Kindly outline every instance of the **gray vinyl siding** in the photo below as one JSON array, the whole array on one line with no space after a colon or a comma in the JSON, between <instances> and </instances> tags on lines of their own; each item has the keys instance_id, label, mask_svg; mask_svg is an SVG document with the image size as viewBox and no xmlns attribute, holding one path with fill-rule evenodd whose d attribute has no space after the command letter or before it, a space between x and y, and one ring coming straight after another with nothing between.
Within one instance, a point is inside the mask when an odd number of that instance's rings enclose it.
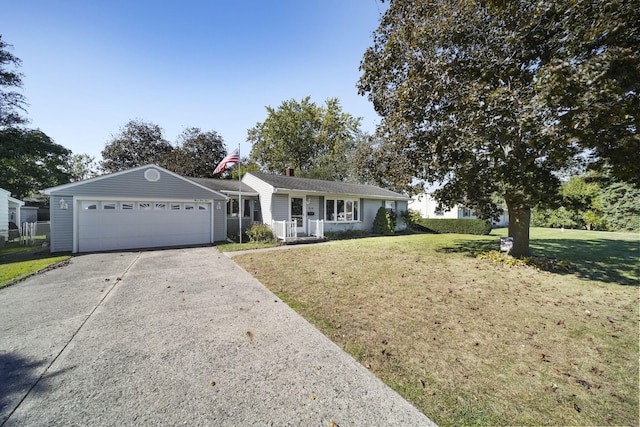
<instances>
[{"instance_id":1,"label":"gray vinyl siding","mask_svg":"<svg viewBox=\"0 0 640 427\"><path fill-rule=\"evenodd\" d=\"M272 199L271 205L272 213L272 219L278 221L289 220L289 194L273 194Z\"/></svg>"},{"instance_id":2,"label":"gray vinyl siding","mask_svg":"<svg viewBox=\"0 0 640 427\"><path fill-rule=\"evenodd\" d=\"M375 217L379 208L384 206L384 201L382 200L363 199L362 202L362 218L364 225L363 230L372 231Z\"/></svg>"},{"instance_id":3,"label":"gray vinyl siding","mask_svg":"<svg viewBox=\"0 0 640 427\"><path fill-rule=\"evenodd\" d=\"M153 168L160 172L160 180L153 182L148 181L144 176L145 171L153 167L133 170L129 172L108 176L102 179L95 179L53 192L52 195L62 194L85 197L97 197L145 198L180 199L189 200L193 199L224 200L224 195L218 195L207 189L176 176L167 173L159 169Z\"/></svg>"},{"instance_id":4,"label":"gray vinyl siding","mask_svg":"<svg viewBox=\"0 0 640 427\"><path fill-rule=\"evenodd\" d=\"M51 197L50 203L51 243L51 252L73 252L73 213L76 208L72 195L57 195ZM63 197L65 201L68 209L60 209L60 201Z\"/></svg>"},{"instance_id":5,"label":"gray vinyl siding","mask_svg":"<svg viewBox=\"0 0 640 427\"><path fill-rule=\"evenodd\" d=\"M406 201L397 201L396 203L397 211L396 209L397 214L396 231L406 230L406 225L403 219L402 218L402 214L406 212L408 209L408 202Z\"/></svg>"},{"instance_id":6,"label":"gray vinyl siding","mask_svg":"<svg viewBox=\"0 0 640 427\"><path fill-rule=\"evenodd\" d=\"M226 203L222 201L214 201L213 206L213 238L214 242L218 242L225 241L227 237L227 231L226 208Z\"/></svg>"},{"instance_id":7,"label":"gray vinyl siding","mask_svg":"<svg viewBox=\"0 0 640 427\"><path fill-rule=\"evenodd\" d=\"M320 202L324 199L322 197L314 196L309 196L310 202L307 206L307 220L317 220L324 219L324 213L322 207L322 203Z\"/></svg>"}]
</instances>

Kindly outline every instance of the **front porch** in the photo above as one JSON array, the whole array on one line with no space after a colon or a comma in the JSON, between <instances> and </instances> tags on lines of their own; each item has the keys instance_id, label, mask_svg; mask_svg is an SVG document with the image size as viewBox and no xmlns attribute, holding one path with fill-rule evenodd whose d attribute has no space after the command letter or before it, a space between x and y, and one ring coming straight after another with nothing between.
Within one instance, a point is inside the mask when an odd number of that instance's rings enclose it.
<instances>
[{"instance_id":1,"label":"front porch","mask_svg":"<svg viewBox=\"0 0 640 427\"><path fill-rule=\"evenodd\" d=\"M274 235L279 241L281 245L286 245L312 243L322 242L327 240L324 234L324 220L308 220L307 229L309 233L304 233L297 231L300 227L299 220L293 220L289 221L285 220L281 221L277 221L273 220L271 226Z\"/></svg>"}]
</instances>

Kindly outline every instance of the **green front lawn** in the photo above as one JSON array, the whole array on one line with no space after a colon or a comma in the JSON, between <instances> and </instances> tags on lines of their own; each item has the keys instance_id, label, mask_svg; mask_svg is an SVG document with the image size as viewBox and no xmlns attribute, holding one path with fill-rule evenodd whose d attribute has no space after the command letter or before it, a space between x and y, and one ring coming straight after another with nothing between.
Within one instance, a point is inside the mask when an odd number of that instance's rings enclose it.
<instances>
[{"instance_id":1,"label":"green front lawn","mask_svg":"<svg viewBox=\"0 0 640 427\"><path fill-rule=\"evenodd\" d=\"M485 237L454 234L393 236L340 241L330 245L303 247L290 251L271 251L238 256L233 259L330 338L439 425L637 425L639 409L638 320L640 315L637 265L640 261L638 235L567 230L531 229L533 255L560 258L560 264L571 267L557 272L519 265L497 264L490 260L477 258L474 254L498 249L504 229Z\"/></svg>"},{"instance_id":2,"label":"green front lawn","mask_svg":"<svg viewBox=\"0 0 640 427\"><path fill-rule=\"evenodd\" d=\"M14 244L8 244L4 248L0 248L0 288L7 286L45 269L49 268L70 258L68 255L60 256L51 255L48 248L43 248L39 245L29 246Z\"/></svg>"}]
</instances>

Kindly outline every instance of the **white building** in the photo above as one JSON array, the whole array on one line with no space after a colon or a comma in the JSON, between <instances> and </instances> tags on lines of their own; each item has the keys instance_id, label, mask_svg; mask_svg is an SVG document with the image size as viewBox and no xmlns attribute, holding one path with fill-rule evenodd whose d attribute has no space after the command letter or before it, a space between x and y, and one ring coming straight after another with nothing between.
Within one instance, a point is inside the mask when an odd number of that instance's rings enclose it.
<instances>
[{"instance_id":1,"label":"white building","mask_svg":"<svg viewBox=\"0 0 640 427\"><path fill-rule=\"evenodd\" d=\"M473 209L468 208L461 206L456 206L449 210L438 210L438 204L436 200L432 198L430 194L426 193L424 193L413 196L409 202L408 207L410 209L419 212L423 218L448 219L478 219ZM508 214L506 210L504 210L499 221L493 221L493 227L508 227Z\"/></svg>"}]
</instances>

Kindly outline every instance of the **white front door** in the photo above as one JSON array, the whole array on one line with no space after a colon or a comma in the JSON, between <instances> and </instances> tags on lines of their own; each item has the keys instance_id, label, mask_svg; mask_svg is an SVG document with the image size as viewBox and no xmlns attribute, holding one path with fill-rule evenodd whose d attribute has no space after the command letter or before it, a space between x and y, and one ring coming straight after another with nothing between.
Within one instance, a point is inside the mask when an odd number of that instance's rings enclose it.
<instances>
[{"instance_id":1,"label":"white front door","mask_svg":"<svg viewBox=\"0 0 640 427\"><path fill-rule=\"evenodd\" d=\"M306 233L306 219L305 198L292 196L290 199L290 218L292 221L296 221L297 233Z\"/></svg>"}]
</instances>

